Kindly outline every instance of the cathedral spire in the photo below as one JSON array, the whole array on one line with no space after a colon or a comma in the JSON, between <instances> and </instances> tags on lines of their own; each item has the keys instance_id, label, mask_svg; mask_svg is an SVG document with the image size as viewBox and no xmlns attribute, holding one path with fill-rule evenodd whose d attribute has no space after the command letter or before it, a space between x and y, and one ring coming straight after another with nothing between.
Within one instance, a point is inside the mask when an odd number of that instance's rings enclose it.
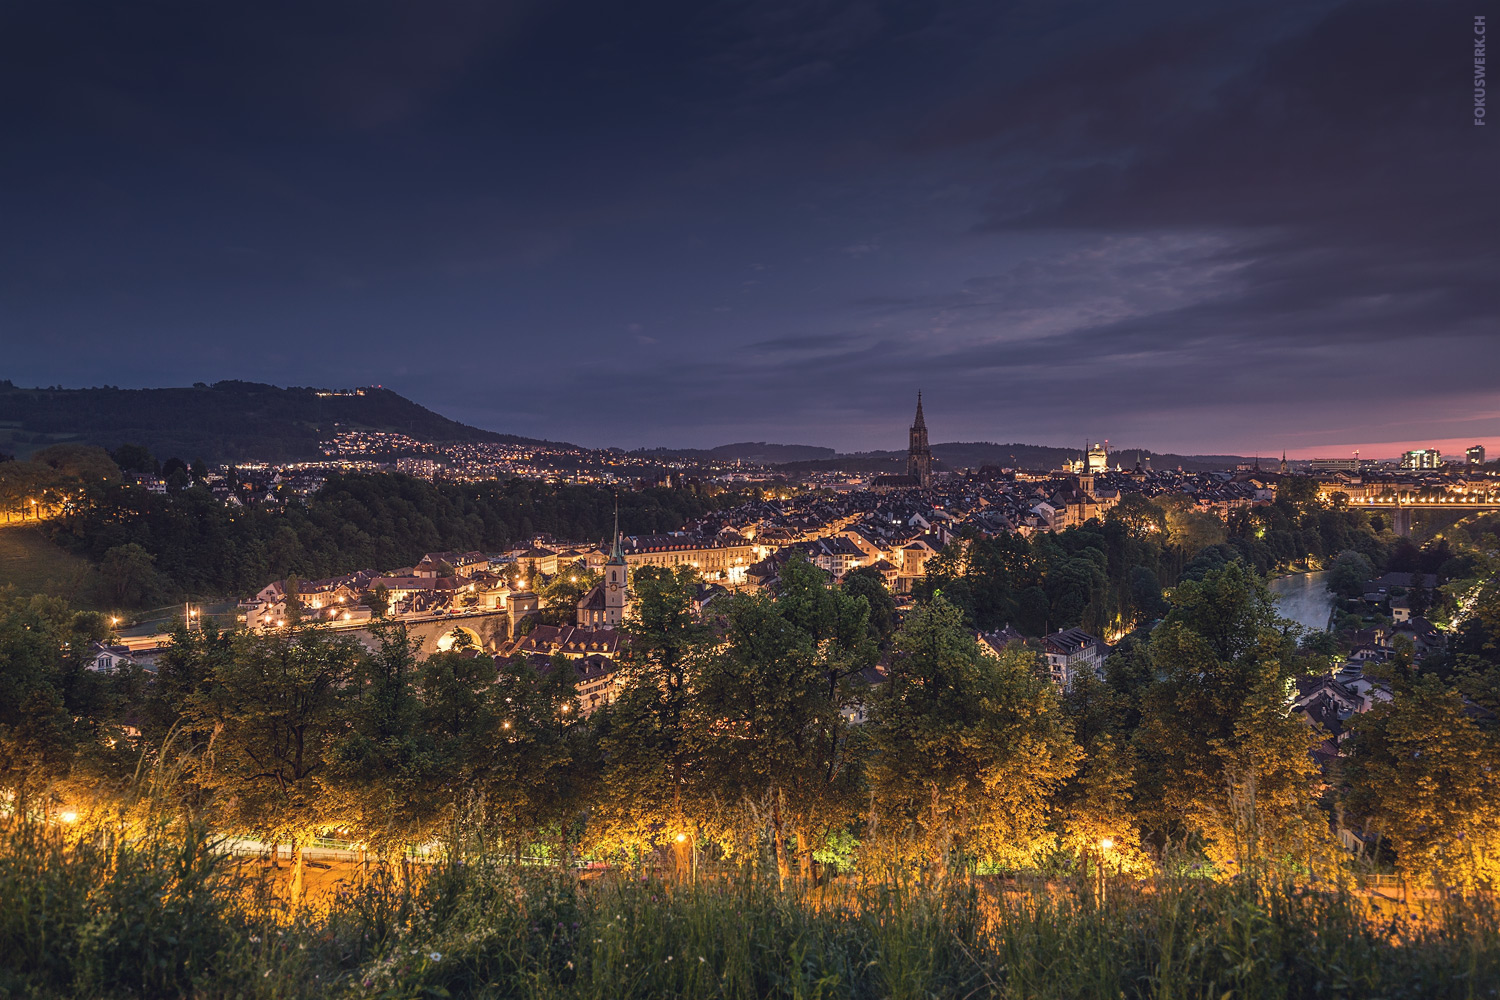
<instances>
[{"instance_id":1,"label":"cathedral spire","mask_svg":"<svg viewBox=\"0 0 1500 1000\"><path fill-rule=\"evenodd\" d=\"M928 441L928 434L922 406L922 395L919 390L916 414L910 430L907 475L916 480L916 484L925 490L931 486L932 456Z\"/></svg>"}]
</instances>

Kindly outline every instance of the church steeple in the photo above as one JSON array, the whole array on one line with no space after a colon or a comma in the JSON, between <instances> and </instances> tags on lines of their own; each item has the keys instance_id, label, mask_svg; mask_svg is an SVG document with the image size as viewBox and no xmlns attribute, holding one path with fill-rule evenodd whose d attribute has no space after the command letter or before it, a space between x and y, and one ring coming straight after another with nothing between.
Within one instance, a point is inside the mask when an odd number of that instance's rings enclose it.
<instances>
[{"instance_id":1,"label":"church steeple","mask_svg":"<svg viewBox=\"0 0 1500 1000\"><path fill-rule=\"evenodd\" d=\"M929 488L931 483L932 456L928 441L928 434L922 406L922 396L919 390L915 417L909 433L909 449L906 475L917 481L917 485L924 489Z\"/></svg>"},{"instance_id":2,"label":"church steeple","mask_svg":"<svg viewBox=\"0 0 1500 1000\"><path fill-rule=\"evenodd\" d=\"M618 502L617 498L614 523L614 538L610 556L604 568L604 577L600 585L603 589L604 603L604 624L609 627L618 627L624 619L628 603L628 585L629 579L628 566L622 548L622 538L618 525Z\"/></svg>"},{"instance_id":3,"label":"church steeple","mask_svg":"<svg viewBox=\"0 0 1500 1000\"><path fill-rule=\"evenodd\" d=\"M621 545L621 535L619 530L618 507L618 498L615 505L613 542L610 557L606 565L618 565L622 566L626 564Z\"/></svg>"}]
</instances>

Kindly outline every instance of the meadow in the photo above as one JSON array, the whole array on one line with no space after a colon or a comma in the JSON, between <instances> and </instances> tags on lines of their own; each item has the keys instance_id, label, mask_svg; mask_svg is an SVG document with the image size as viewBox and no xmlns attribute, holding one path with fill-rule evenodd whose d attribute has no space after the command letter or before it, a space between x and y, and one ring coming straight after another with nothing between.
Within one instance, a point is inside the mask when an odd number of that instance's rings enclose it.
<instances>
[{"instance_id":1,"label":"meadow","mask_svg":"<svg viewBox=\"0 0 1500 1000\"><path fill-rule=\"evenodd\" d=\"M439 863L404 872L379 865L299 907L290 907L259 864L239 862L218 850L202 828L177 824L125 840L105 826L87 830L23 823L0 832L0 996L43 998L82 997L322 998L353 997L720 998L969 998L1476 998L1500 996L1500 913L1488 897L1437 897L1392 917L1349 891L1300 887L1276 881L1113 880L1102 900L1093 884L956 878L937 886L842 877L821 886L784 891L745 872L681 885L618 869L587 882L567 871L516 867L493 849L450 850Z\"/></svg>"},{"instance_id":2,"label":"meadow","mask_svg":"<svg viewBox=\"0 0 1500 1000\"><path fill-rule=\"evenodd\" d=\"M13 585L20 594L44 594L63 598L80 607L90 606L99 595L100 585L98 570L87 560L62 549L48 537L46 529L36 524L16 522L8 525L0 520L0 586Z\"/></svg>"}]
</instances>

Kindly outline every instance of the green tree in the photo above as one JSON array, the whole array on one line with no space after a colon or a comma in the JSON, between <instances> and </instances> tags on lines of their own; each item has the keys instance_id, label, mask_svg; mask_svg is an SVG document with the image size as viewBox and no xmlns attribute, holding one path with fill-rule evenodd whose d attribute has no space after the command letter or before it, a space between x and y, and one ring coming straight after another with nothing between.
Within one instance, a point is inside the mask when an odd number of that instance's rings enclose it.
<instances>
[{"instance_id":1,"label":"green tree","mask_svg":"<svg viewBox=\"0 0 1500 1000\"><path fill-rule=\"evenodd\" d=\"M1135 754L1129 742L1134 720L1128 697L1088 670L1080 673L1062 699L1063 711L1079 753L1079 767L1059 791L1056 802L1063 848L1084 866L1102 862L1117 870L1142 870L1148 866L1141 848L1139 824L1134 805Z\"/></svg>"},{"instance_id":2,"label":"green tree","mask_svg":"<svg viewBox=\"0 0 1500 1000\"><path fill-rule=\"evenodd\" d=\"M1010 864L1027 862L1046 846L1045 831L1051 796L1076 767L1078 751L1071 741L1053 687L1040 676L1034 652L1013 646L997 658L982 654L958 610L939 597L911 614L897 635L889 680L875 700L871 734L874 746L870 775L874 828L884 839L914 843L928 867L940 876L950 868L956 851L968 860L987 858Z\"/></svg>"},{"instance_id":3,"label":"green tree","mask_svg":"<svg viewBox=\"0 0 1500 1000\"><path fill-rule=\"evenodd\" d=\"M337 797L343 820L361 832L361 839L382 848L414 842L432 831L440 797L434 790L439 762L430 734L422 725L423 702L417 697L420 640L410 636L402 623L387 623L371 627L379 646L372 652L358 657L342 699L343 723L331 739L328 756L330 778L324 783Z\"/></svg>"},{"instance_id":4,"label":"green tree","mask_svg":"<svg viewBox=\"0 0 1500 1000\"><path fill-rule=\"evenodd\" d=\"M545 623L556 625L573 624L576 620L578 601L599 582L600 574L591 573L581 566L562 568L539 592L542 608L541 616Z\"/></svg>"},{"instance_id":5,"label":"green tree","mask_svg":"<svg viewBox=\"0 0 1500 1000\"><path fill-rule=\"evenodd\" d=\"M137 543L131 542L108 549L99 567L113 599L120 607L137 607L155 590L155 580L154 557L142 546Z\"/></svg>"},{"instance_id":6,"label":"green tree","mask_svg":"<svg viewBox=\"0 0 1500 1000\"><path fill-rule=\"evenodd\" d=\"M109 453L112 459L121 471L153 475L157 469L157 462L148 448L137 444L125 443Z\"/></svg>"},{"instance_id":7,"label":"green tree","mask_svg":"<svg viewBox=\"0 0 1500 1000\"><path fill-rule=\"evenodd\" d=\"M1149 566L1137 565L1131 568L1129 576L1129 586L1131 605L1134 611L1134 622L1143 625L1165 614L1170 607L1162 595L1162 589L1157 575Z\"/></svg>"},{"instance_id":8,"label":"green tree","mask_svg":"<svg viewBox=\"0 0 1500 1000\"><path fill-rule=\"evenodd\" d=\"M1106 520L1120 523L1133 535L1140 537L1159 535L1165 532L1167 527L1165 513L1161 507L1142 493L1123 493L1120 497L1118 503L1106 513Z\"/></svg>"},{"instance_id":9,"label":"green tree","mask_svg":"<svg viewBox=\"0 0 1500 1000\"><path fill-rule=\"evenodd\" d=\"M569 855L576 846L590 769L590 734L577 700L573 665L561 655L537 663L524 656L513 656L499 665L494 706L499 725L488 729L489 743L480 778L491 820L510 836L513 847L518 852L535 840L551 839Z\"/></svg>"},{"instance_id":10,"label":"green tree","mask_svg":"<svg viewBox=\"0 0 1500 1000\"><path fill-rule=\"evenodd\" d=\"M295 627L301 623L303 616L303 603L301 599L299 579L294 575L286 579L284 589L285 620L289 626Z\"/></svg>"},{"instance_id":11,"label":"green tree","mask_svg":"<svg viewBox=\"0 0 1500 1000\"><path fill-rule=\"evenodd\" d=\"M95 784L127 778L135 748L126 739L121 716L134 704L121 696L133 693L134 675L104 676L85 668L95 642L105 637L108 628L99 614L73 612L60 600L39 595L19 596L12 589L0 586L0 798L21 814L57 806L70 798L82 800L96 793Z\"/></svg>"},{"instance_id":12,"label":"green tree","mask_svg":"<svg viewBox=\"0 0 1500 1000\"><path fill-rule=\"evenodd\" d=\"M880 572L872 567L861 567L846 573L841 584L843 592L851 597L864 599L869 608L869 627L872 638L882 644L888 642L895 629L896 617L895 602Z\"/></svg>"},{"instance_id":13,"label":"green tree","mask_svg":"<svg viewBox=\"0 0 1500 1000\"><path fill-rule=\"evenodd\" d=\"M171 642L158 657L154 682L149 686L140 720L142 731L151 746L162 746L175 726L185 725L183 744L194 751L201 751L213 734L213 724L194 729L196 699L205 695L218 676L230 670L235 652L235 633L217 630L209 621L194 629L183 621L177 621L171 631Z\"/></svg>"},{"instance_id":14,"label":"green tree","mask_svg":"<svg viewBox=\"0 0 1500 1000\"><path fill-rule=\"evenodd\" d=\"M821 640L794 618L836 634L840 606L847 606L855 618L848 626L864 642L863 601L828 589L820 580L814 584L829 600L819 600L818 593L797 594L798 583L781 596L737 594L727 599L725 641L720 651L705 663L694 707L701 716L702 758L714 788L729 801L746 803L746 814L764 816L781 882L791 877L793 859L787 852L788 841L796 841L796 864L804 880L811 875L813 854L830 833L855 816L855 774L848 721L840 711L849 694L842 681L848 676L833 660L840 659L836 635Z\"/></svg>"},{"instance_id":15,"label":"green tree","mask_svg":"<svg viewBox=\"0 0 1500 1000\"><path fill-rule=\"evenodd\" d=\"M439 783L439 795L447 801L454 802L459 793L470 787L486 773L488 755L501 725L496 689L499 672L492 657L449 651L434 653L420 663L419 695L422 708L422 729L435 754L433 769Z\"/></svg>"},{"instance_id":16,"label":"green tree","mask_svg":"<svg viewBox=\"0 0 1500 1000\"><path fill-rule=\"evenodd\" d=\"M1334 562L1328 578L1327 589L1344 598L1357 599L1365 593L1365 584L1375 576L1375 570L1369 559L1361 553L1350 550L1341 552Z\"/></svg>"},{"instance_id":17,"label":"green tree","mask_svg":"<svg viewBox=\"0 0 1500 1000\"><path fill-rule=\"evenodd\" d=\"M390 606L389 590L384 585L377 585L373 590L365 592L361 595L361 601L369 607L374 618L383 618L388 615Z\"/></svg>"},{"instance_id":18,"label":"green tree","mask_svg":"<svg viewBox=\"0 0 1500 1000\"><path fill-rule=\"evenodd\" d=\"M1191 497L1186 495L1170 497L1171 502L1164 504L1167 528L1171 543L1177 547L1186 558L1190 558L1205 549L1223 543L1227 537L1227 528L1224 522L1211 512L1197 509Z\"/></svg>"},{"instance_id":19,"label":"green tree","mask_svg":"<svg viewBox=\"0 0 1500 1000\"><path fill-rule=\"evenodd\" d=\"M1201 836L1220 871L1233 871L1278 858L1304 858L1319 845L1323 822L1314 809L1312 749L1322 737L1289 714L1287 696L1298 670L1294 625L1276 615L1274 599L1262 581L1236 562L1195 581L1183 582L1173 592L1171 613L1150 635L1149 656L1156 679L1141 697L1142 721L1134 742L1140 766L1140 802L1152 804L1145 818L1159 838L1185 833Z\"/></svg>"},{"instance_id":20,"label":"green tree","mask_svg":"<svg viewBox=\"0 0 1500 1000\"><path fill-rule=\"evenodd\" d=\"M327 753L346 716L341 701L360 655L353 640L333 638L315 628L286 629L263 636L241 633L235 636L232 657L220 664L208 687L194 697L190 714L198 728L213 730L198 779L217 794L221 817L230 828L254 834L272 843L291 842L294 860L292 898L300 902L303 848L307 841L343 818L336 814L337 799L327 794Z\"/></svg>"},{"instance_id":21,"label":"green tree","mask_svg":"<svg viewBox=\"0 0 1500 1000\"><path fill-rule=\"evenodd\" d=\"M708 815L710 790L704 787L697 763L698 738L692 730L691 695L712 633L692 614L697 575L687 567L676 571L643 565L633 573L633 611L626 624L631 639L623 669L623 689L615 705L599 711L599 751L606 764L591 831L604 849L646 849L674 841ZM676 858L680 873L686 870L687 852L680 849Z\"/></svg>"},{"instance_id":22,"label":"green tree","mask_svg":"<svg viewBox=\"0 0 1500 1000\"><path fill-rule=\"evenodd\" d=\"M1354 718L1347 766L1349 814L1363 819L1366 829L1389 841L1396 851L1398 871L1412 881L1436 880L1467 890L1500 886L1500 727L1471 710L1458 690L1433 675L1417 675L1402 666L1389 672L1393 698Z\"/></svg>"}]
</instances>

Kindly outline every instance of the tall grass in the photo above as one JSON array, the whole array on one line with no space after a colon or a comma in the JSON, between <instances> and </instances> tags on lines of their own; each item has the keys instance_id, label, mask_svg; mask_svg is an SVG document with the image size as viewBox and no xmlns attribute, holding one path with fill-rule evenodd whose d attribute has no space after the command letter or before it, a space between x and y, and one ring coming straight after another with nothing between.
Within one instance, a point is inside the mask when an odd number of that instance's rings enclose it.
<instances>
[{"instance_id":1,"label":"tall grass","mask_svg":"<svg viewBox=\"0 0 1500 1000\"><path fill-rule=\"evenodd\" d=\"M1236 998L1500 998L1500 917L1491 901L1449 899L1407 919L1377 918L1358 897L1281 885L1219 884L1193 880L1117 884L1104 901L1071 884L1007 890L985 881L950 884L939 893L892 885L834 885L784 893L757 881L723 879L688 887L621 875L583 884L567 875L517 869L488 854L449 859L418 878L397 878L382 870L306 909L290 910L192 828L158 829L128 841L103 829L79 835L35 825L0 829L0 997L313 997L760 998Z\"/></svg>"}]
</instances>

